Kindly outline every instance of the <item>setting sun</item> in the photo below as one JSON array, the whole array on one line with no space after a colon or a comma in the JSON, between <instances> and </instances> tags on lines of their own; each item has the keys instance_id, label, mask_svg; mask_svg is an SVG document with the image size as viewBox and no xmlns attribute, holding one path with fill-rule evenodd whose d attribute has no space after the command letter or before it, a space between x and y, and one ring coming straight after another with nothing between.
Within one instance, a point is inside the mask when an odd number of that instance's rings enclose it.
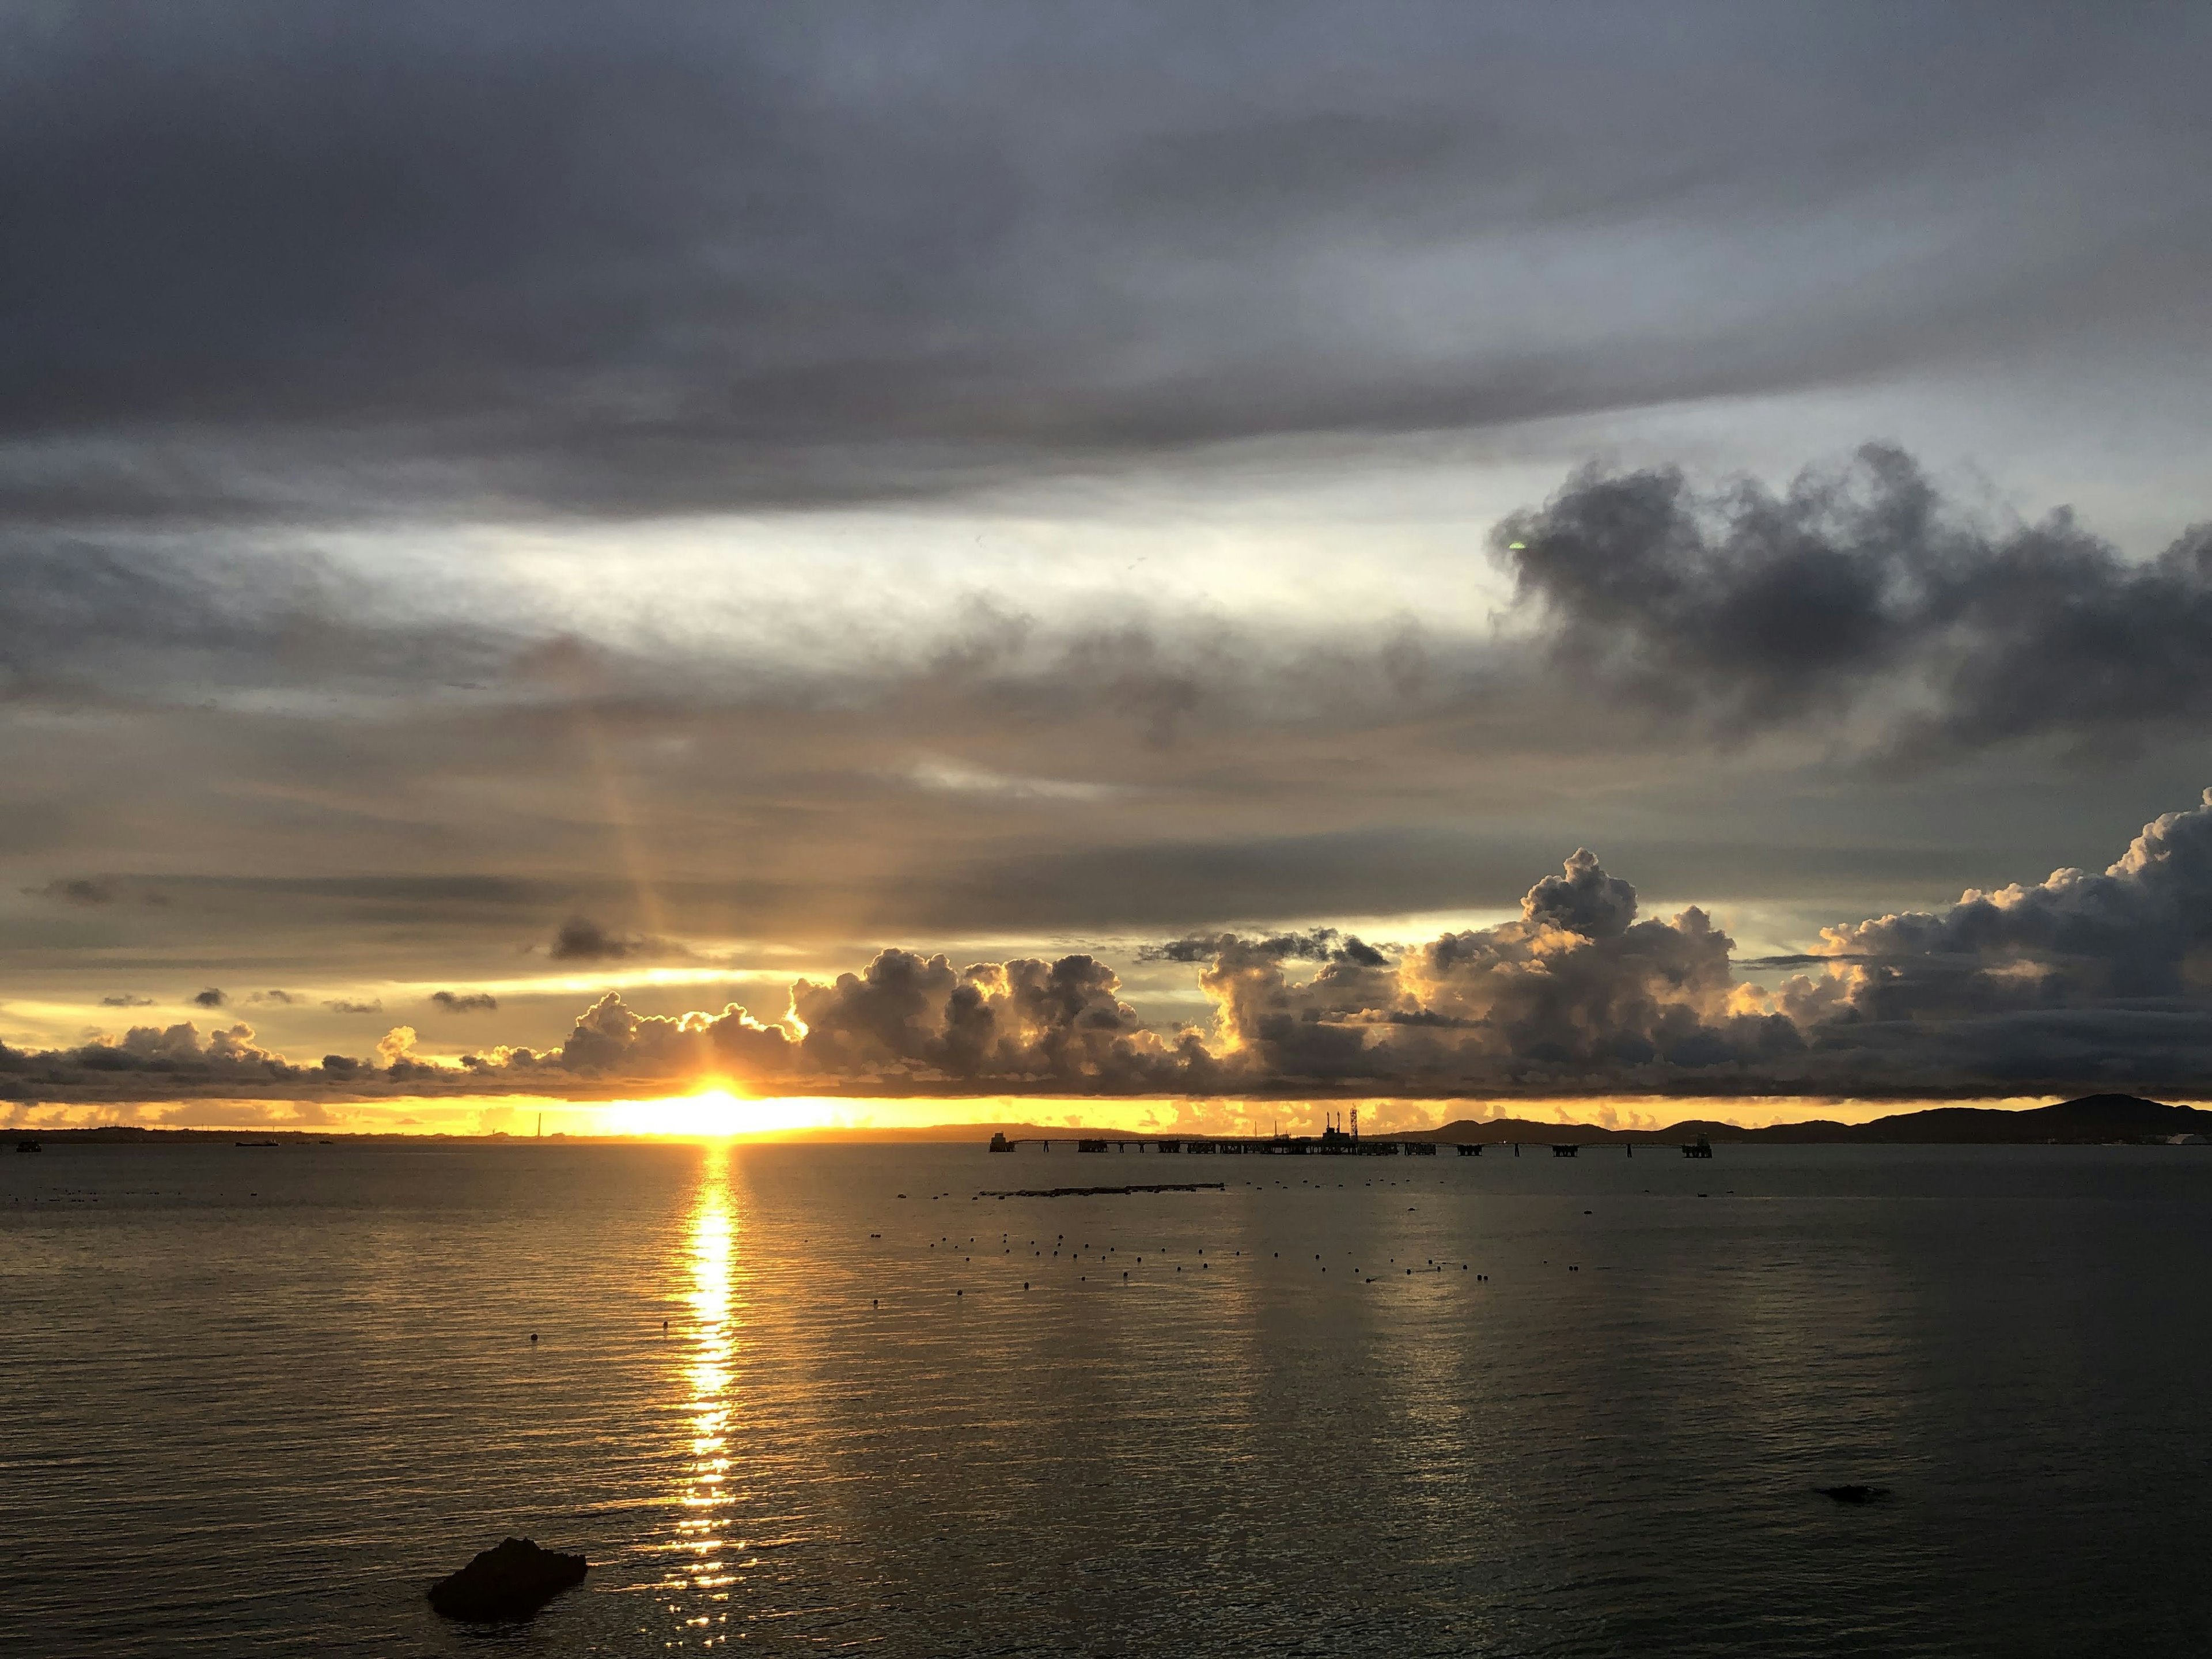
<instances>
[{"instance_id":1,"label":"setting sun","mask_svg":"<svg viewBox=\"0 0 2212 1659\"><path fill-rule=\"evenodd\" d=\"M728 1138L772 1133L825 1127L832 1121L830 1101L786 1097L750 1097L726 1088L714 1088L678 1097L611 1102L604 1111L608 1133L693 1138Z\"/></svg>"}]
</instances>

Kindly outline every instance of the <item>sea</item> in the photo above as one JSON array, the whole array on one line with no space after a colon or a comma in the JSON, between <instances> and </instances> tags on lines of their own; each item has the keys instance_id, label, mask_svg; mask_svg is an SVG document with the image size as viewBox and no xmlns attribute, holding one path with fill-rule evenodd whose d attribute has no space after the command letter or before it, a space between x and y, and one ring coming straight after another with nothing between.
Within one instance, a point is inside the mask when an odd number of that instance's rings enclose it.
<instances>
[{"instance_id":1,"label":"sea","mask_svg":"<svg viewBox=\"0 0 2212 1659\"><path fill-rule=\"evenodd\" d=\"M37 1656L873 1654L890 1656L2205 1655L2212 1646L2212 1148L1734 1146L1693 1161L1665 1146L1367 1158L986 1150L981 1145L507 1144L357 1139L332 1144L70 1146L0 1158L0 1652ZM587 1578L523 1624L459 1626L430 1612L427 1586L508 1534L588 1557ZM1200 1190L1000 1197L1060 1187L1194 1183Z\"/></svg>"}]
</instances>

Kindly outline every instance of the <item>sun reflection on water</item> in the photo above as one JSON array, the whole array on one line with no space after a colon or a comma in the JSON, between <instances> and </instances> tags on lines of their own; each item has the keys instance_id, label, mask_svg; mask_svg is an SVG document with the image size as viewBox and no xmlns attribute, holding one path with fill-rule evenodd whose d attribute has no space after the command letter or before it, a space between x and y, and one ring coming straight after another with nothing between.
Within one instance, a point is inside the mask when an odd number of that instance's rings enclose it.
<instances>
[{"instance_id":1,"label":"sun reflection on water","mask_svg":"<svg viewBox=\"0 0 2212 1659\"><path fill-rule=\"evenodd\" d=\"M726 1554L738 1547L729 1535L732 1383L742 1317L735 1291L735 1267L738 1227L730 1180L730 1148L725 1144L702 1147L700 1182L688 1224L689 1285L684 1295L692 1310L690 1358L684 1370L690 1425L689 1454L681 1491L672 1568L661 1582L684 1633L680 1646L696 1639L702 1647L726 1642L729 1589L735 1577Z\"/></svg>"}]
</instances>

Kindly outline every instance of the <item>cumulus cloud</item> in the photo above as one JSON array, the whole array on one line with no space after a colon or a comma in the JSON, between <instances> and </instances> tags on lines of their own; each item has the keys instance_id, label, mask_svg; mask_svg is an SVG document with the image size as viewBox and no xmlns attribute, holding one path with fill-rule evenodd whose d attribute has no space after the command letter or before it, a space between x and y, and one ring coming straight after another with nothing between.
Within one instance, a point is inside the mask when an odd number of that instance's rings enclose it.
<instances>
[{"instance_id":1,"label":"cumulus cloud","mask_svg":"<svg viewBox=\"0 0 2212 1659\"><path fill-rule=\"evenodd\" d=\"M1723 733L1855 712L1877 724L1888 747L1922 755L2055 733L2075 738L2202 720L2212 699L2212 525L2193 527L2148 562L2130 562L2062 509L2033 524L1992 530L1952 509L1910 455L1872 445L1844 473L1807 472L1778 494L1751 481L1700 495L1677 470L1580 473L1541 508L1502 520L1493 541L1561 666L1644 707L1707 720Z\"/></svg>"},{"instance_id":2,"label":"cumulus cloud","mask_svg":"<svg viewBox=\"0 0 2212 1659\"><path fill-rule=\"evenodd\" d=\"M1632 886L1583 848L1528 888L1514 920L1384 948L1330 929L1187 937L1146 954L1192 965L1212 1015L1206 1030L1159 1026L1124 999L1114 969L1090 954L957 964L949 956L886 948L859 972L793 981L782 1009L766 1018L733 1002L715 1012L643 1014L611 991L581 1012L557 1048L501 1047L450 1066L418 1056L413 1027L392 1027L370 1061L329 1054L312 1073L259 1046L251 1028L140 1027L64 1052L0 1054L0 1068L64 1087L128 1073L133 1088L305 1080L483 1090L653 1086L711 1078L854 1092L1387 1092L1443 1095L1591 1092L1925 1094L2197 1089L2212 1065L2212 789L2199 806L2158 817L2102 872L2063 868L2039 884L1968 892L1944 911L1898 913L1826 928L1815 949L1778 960L1814 969L1762 987L1735 960L1733 940L1700 907L1648 917Z\"/></svg>"},{"instance_id":3,"label":"cumulus cloud","mask_svg":"<svg viewBox=\"0 0 2212 1659\"><path fill-rule=\"evenodd\" d=\"M47 1081L65 1086L74 1082L131 1074L130 1089L140 1091L156 1087L186 1088L198 1085L283 1084L299 1080L301 1071L258 1042L253 1027L241 1023L216 1029L204 1041L195 1024L185 1022L165 1027L131 1027L120 1036L100 1035L76 1048L30 1054L13 1050L0 1051L0 1070L27 1072L35 1062Z\"/></svg>"},{"instance_id":4,"label":"cumulus cloud","mask_svg":"<svg viewBox=\"0 0 2212 1659\"><path fill-rule=\"evenodd\" d=\"M571 1072L661 1077L714 1074L860 1080L886 1088L976 1083L1091 1089L1198 1086L1211 1073L1211 1060L1194 1036L1162 1036L1118 997L1118 976L1088 955L979 964L957 969L949 958L893 949L882 951L864 971L823 983L800 979L791 988L788 1010L775 1022L763 1022L738 1005L678 1018L639 1016L611 992L580 1017L556 1057L520 1054L507 1064L555 1064Z\"/></svg>"},{"instance_id":5,"label":"cumulus cloud","mask_svg":"<svg viewBox=\"0 0 2212 1659\"><path fill-rule=\"evenodd\" d=\"M189 1000L196 1006L208 1009L219 1008L226 1006L228 1000L225 993L218 988L206 988L196 994Z\"/></svg>"},{"instance_id":6,"label":"cumulus cloud","mask_svg":"<svg viewBox=\"0 0 2212 1659\"><path fill-rule=\"evenodd\" d=\"M2060 1067L2076 1079L2179 1078L2212 1063L2212 789L2197 808L2161 815L2101 872L2062 867L2039 884L1967 892L1947 911L1899 913L1824 929L1817 954L1831 960L1824 976L1796 975L1782 986L1775 1003L1816 1037L1830 1066L1872 1077L2019 1079Z\"/></svg>"},{"instance_id":7,"label":"cumulus cloud","mask_svg":"<svg viewBox=\"0 0 2212 1659\"><path fill-rule=\"evenodd\" d=\"M499 1006L497 998L489 993L457 993L448 990L441 990L432 994L428 1000L447 1013L459 1014L495 1012Z\"/></svg>"},{"instance_id":8,"label":"cumulus cloud","mask_svg":"<svg viewBox=\"0 0 2212 1659\"><path fill-rule=\"evenodd\" d=\"M1638 919L1634 890L1579 848L1557 876L1542 878L1525 896L1519 921L1443 936L1397 957L1338 955L1303 983L1289 978L1275 941L1224 939L1200 979L1216 1007L1217 1035L1224 1052L1267 1079L1370 1079L1389 1087L1583 1086L1605 1079L1657 1081L1676 1073L1735 1067L1802 1046L1790 1021L1747 1013L1737 1006L1729 939L1694 907L1668 921Z\"/></svg>"}]
</instances>

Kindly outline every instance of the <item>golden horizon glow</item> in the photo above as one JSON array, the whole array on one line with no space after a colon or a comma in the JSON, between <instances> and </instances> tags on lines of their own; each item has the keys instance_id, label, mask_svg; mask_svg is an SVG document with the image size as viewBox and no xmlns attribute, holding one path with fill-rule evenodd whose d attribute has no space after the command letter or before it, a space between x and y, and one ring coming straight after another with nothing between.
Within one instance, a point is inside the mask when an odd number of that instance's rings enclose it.
<instances>
[{"instance_id":1,"label":"golden horizon glow","mask_svg":"<svg viewBox=\"0 0 2212 1659\"><path fill-rule=\"evenodd\" d=\"M598 1133L707 1139L725 1139L830 1127L835 1120L834 1102L817 1098L749 1096L730 1087L702 1089L687 1095L652 1099L614 1101L597 1109L603 1126Z\"/></svg>"},{"instance_id":2,"label":"golden horizon glow","mask_svg":"<svg viewBox=\"0 0 2212 1659\"><path fill-rule=\"evenodd\" d=\"M1041 1129L1194 1134L1318 1133L1324 1113L1360 1109L1363 1124L1376 1133L1434 1128L1455 1121L1504 1118L1650 1130L1694 1118L1750 1128L1821 1118L1852 1123L1941 1106L1966 1105L2016 1110L2051 1104L2059 1096L1876 1098L1800 1096L1654 1098L1618 1096L1471 1099L1370 1097L1268 1100L1237 1097L901 1096L752 1096L720 1079L685 1093L604 1102L530 1095L402 1096L305 1102L233 1097L0 1105L0 1127L20 1133L116 1125L322 1135L506 1136L522 1143L541 1131L545 1137L712 1142L828 1135L901 1140L941 1129L1031 1126ZM2169 1095L2171 1103L2212 1107L2202 1095Z\"/></svg>"}]
</instances>

